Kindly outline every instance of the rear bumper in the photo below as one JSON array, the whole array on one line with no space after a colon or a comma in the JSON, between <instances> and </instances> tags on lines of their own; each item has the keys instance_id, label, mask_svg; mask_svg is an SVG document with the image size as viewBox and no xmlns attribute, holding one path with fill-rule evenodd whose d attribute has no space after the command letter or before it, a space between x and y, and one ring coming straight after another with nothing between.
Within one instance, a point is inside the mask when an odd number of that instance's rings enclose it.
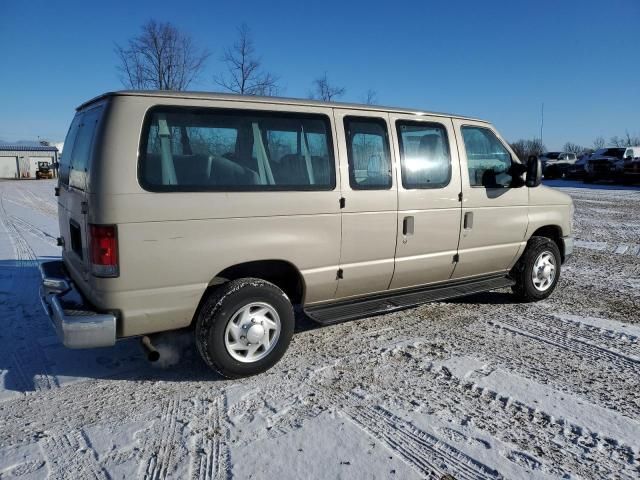
<instances>
[{"instance_id":1,"label":"rear bumper","mask_svg":"<svg viewBox=\"0 0 640 480\"><path fill-rule=\"evenodd\" d=\"M43 308L51 320L56 330L57 335L65 347L77 349L112 346L116 343L116 315L112 313L102 313L97 311L82 295L76 288L67 273L62 261L42 262L40 269L42 280L40 290L40 297Z\"/></svg>"},{"instance_id":2,"label":"rear bumper","mask_svg":"<svg viewBox=\"0 0 640 480\"><path fill-rule=\"evenodd\" d=\"M574 246L574 238L571 236L566 236L562 238L564 248L563 249L564 254L563 256L565 261L573 254Z\"/></svg>"}]
</instances>

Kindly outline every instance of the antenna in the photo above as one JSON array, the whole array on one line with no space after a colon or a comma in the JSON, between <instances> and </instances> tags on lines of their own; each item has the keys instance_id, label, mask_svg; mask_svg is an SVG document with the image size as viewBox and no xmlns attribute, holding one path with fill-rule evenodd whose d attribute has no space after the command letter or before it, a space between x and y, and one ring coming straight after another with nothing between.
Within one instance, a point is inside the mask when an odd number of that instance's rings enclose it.
<instances>
[{"instance_id":1,"label":"antenna","mask_svg":"<svg viewBox=\"0 0 640 480\"><path fill-rule=\"evenodd\" d=\"M543 141L543 136L544 116L544 102L542 102L541 107L541 116L540 135L540 141L542 147Z\"/></svg>"}]
</instances>

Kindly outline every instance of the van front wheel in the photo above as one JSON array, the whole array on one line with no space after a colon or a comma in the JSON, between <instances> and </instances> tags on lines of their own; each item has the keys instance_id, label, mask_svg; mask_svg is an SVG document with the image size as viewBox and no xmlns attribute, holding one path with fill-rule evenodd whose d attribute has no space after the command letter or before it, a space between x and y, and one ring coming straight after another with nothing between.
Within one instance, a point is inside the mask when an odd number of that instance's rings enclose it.
<instances>
[{"instance_id":1,"label":"van front wheel","mask_svg":"<svg viewBox=\"0 0 640 480\"><path fill-rule=\"evenodd\" d=\"M284 354L290 342L294 328L294 316L292 306L286 294L274 284L260 279L252 278L244 278L225 283L211 293L204 303L198 315L195 332L197 347L206 364L227 378L236 378L253 375L266 371L278 362Z\"/></svg>"},{"instance_id":2,"label":"van front wheel","mask_svg":"<svg viewBox=\"0 0 640 480\"><path fill-rule=\"evenodd\" d=\"M511 288L519 299L525 301L538 301L546 298L552 293L556 286L560 275L561 263L561 258L559 249L555 242L545 237L534 236L529 241L525 251L510 274L517 283Z\"/></svg>"}]
</instances>

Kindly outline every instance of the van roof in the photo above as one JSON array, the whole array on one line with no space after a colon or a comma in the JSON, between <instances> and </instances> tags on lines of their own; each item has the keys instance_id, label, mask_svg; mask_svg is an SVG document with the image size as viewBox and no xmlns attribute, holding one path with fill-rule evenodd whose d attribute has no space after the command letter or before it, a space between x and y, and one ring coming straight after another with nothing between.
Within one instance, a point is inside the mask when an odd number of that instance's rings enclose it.
<instances>
[{"instance_id":1,"label":"van roof","mask_svg":"<svg viewBox=\"0 0 640 480\"><path fill-rule=\"evenodd\" d=\"M135 96L165 98L178 98L204 100L223 100L243 102L254 102L286 105L331 107L336 108L344 108L367 111L381 111L419 115L428 115L446 117L451 117L488 123L489 121L461 115L404 108L352 103L336 102L329 102L307 99L296 98L276 97L250 96L234 94L210 92L157 90L124 90L120 91L107 92L81 104L76 110L80 110L91 104L111 96Z\"/></svg>"}]
</instances>

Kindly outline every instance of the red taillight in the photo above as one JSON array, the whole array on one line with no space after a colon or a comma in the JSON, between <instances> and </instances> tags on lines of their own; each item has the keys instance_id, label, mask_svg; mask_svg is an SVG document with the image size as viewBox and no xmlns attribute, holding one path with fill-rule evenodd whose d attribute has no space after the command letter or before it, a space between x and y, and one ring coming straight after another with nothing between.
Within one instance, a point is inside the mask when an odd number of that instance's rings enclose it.
<instances>
[{"instance_id":1,"label":"red taillight","mask_svg":"<svg viewBox=\"0 0 640 480\"><path fill-rule=\"evenodd\" d=\"M90 229L90 257L92 272L95 276L106 277L115 277L119 275L118 262L118 250L117 231L115 225L89 225Z\"/></svg>"}]
</instances>

